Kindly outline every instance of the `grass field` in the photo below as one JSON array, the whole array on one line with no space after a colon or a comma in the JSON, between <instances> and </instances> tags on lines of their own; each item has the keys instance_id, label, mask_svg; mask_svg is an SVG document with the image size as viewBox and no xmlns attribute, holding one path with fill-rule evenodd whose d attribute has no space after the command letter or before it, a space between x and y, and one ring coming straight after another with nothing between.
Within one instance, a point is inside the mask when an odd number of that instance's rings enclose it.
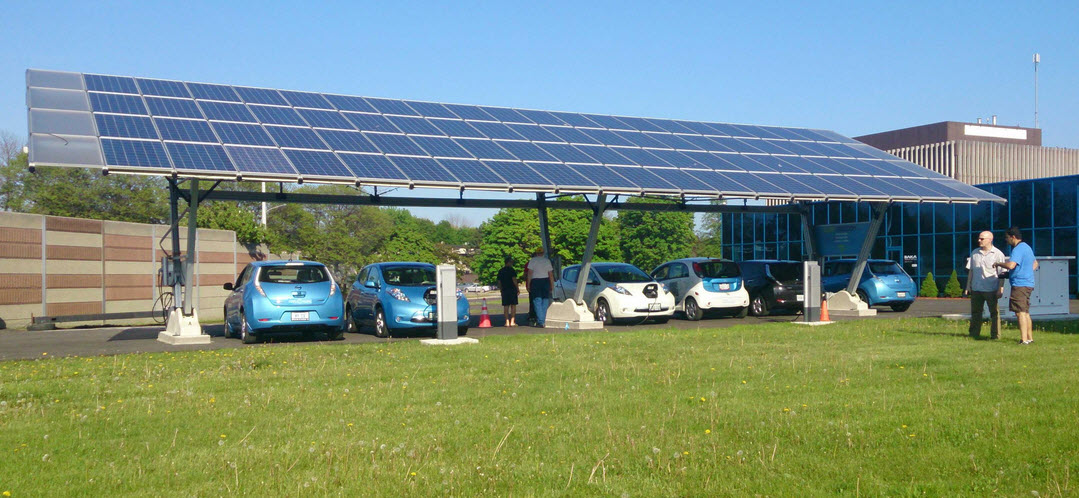
<instances>
[{"instance_id":1,"label":"grass field","mask_svg":"<svg viewBox=\"0 0 1079 498\"><path fill-rule=\"evenodd\" d=\"M663 330L488 337L472 346L428 347L413 341L361 345L311 344L257 346L233 350L7 362L0 365L0 490L13 496L108 495L332 494L377 496L430 495L714 496L719 495L1076 495L1079 488L1078 324L1036 325L1034 346L1017 346L1018 330L1007 327L1004 341L973 341L965 336L965 323L932 319L854 321L812 329L789 324L675 331Z\"/></svg>"}]
</instances>

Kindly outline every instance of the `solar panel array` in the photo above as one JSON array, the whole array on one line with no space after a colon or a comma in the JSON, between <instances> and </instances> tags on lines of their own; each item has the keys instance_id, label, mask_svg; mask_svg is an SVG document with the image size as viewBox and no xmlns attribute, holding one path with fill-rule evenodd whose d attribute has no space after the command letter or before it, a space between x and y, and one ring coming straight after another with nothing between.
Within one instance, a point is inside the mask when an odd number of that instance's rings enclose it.
<instances>
[{"instance_id":1,"label":"solar panel array","mask_svg":"<svg viewBox=\"0 0 1079 498\"><path fill-rule=\"evenodd\" d=\"M612 193L818 200L825 199L957 202L1000 201L997 197L827 130L659 119L386 99L105 75L29 70L27 74L31 166L51 165L101 168L110 172L279 181L342 182L371 185L580 193Z\"/></svg>"}]
</instances>

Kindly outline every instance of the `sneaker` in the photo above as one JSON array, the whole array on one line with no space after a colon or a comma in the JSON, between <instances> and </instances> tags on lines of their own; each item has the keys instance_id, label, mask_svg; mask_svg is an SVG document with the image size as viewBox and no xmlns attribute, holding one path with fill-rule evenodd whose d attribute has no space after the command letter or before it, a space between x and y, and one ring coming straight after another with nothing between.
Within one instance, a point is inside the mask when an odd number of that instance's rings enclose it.
<instances>
[{"instance_id":1,"label":"sneaker","mask_svg":"<svg viewBox=\"0 0 1079 498\"><path fill-rule=\"evenodd\" d=\"M1031 340L1027 341L1022 341L1021 340L1020 345L1028 345L1033 343L1033 341Z\"/></svg>"}]
</instances>

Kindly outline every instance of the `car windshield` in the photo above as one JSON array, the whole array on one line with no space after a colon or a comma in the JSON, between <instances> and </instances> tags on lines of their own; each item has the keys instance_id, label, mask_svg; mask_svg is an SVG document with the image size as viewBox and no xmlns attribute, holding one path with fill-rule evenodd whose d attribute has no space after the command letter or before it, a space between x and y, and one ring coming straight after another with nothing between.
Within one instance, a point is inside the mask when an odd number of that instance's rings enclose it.
<instances>
[{"instance_id":1,"label":"car windshield","mask_svg":"<svg viewBox=\"0 0 1079 498\"><path fill-rule=\"evenodd\" d=\"M869 262L868 265L871 272L876 275L896 275L904 273L900 266L893 262Z\"/></svg>"},{"instance_id":2,"label":"car windshield","mask_svg":"<svg viewBox=\"0 0 1079 498\"><path fill-rule=\"evenodd\" d=\"M259 273L259 282L292 284L295 283L311 283L324 282L329 280L329 275L324 266L300 265L275 265L262 267Z\"/></svg>"},{"instance_id":3,"label":"car windshield","mask_svg":"<svg viewBox=\"0 0 1079 498\"><path fill-rule=\"evenodd\" d=\"M733 278L741 275L740 269L737 263L720 261L704 261L693 264L694 270L700 277L707 278Z\"/></svg>"},{"instance_id":4,"label":"car windshield","mask_svg":"<svg viewBox=\"0 0 1079 498\"><path fill-rule=\"evenodd\" d=\"M603 280L614 283L634 283L651 282L653 279L641 270L631 265L613 265L609 266L596 267L596 270Z\"/></svg>"},{"instance_id":5,"label":"car windshield","mask_svg":"<svg viewBox=\"0 0 1079 498\"><path fill-rule=\"evenodd\" d=\"M423 286L434 285L436 282L436 273L434 268L418 266L401 266L397 267L390 267L382 269L385 282L390 285L409 286Z\"/></svg>"},{"instance_id":6,"label":"car windshield","mask_svg":"<svg viewBox=\"0 0 1079 498\"><path fill-rule=\"evenodd\" d=\"M768 266L772 277L781 282L789 282L801 280L802 276L802 265L797 263L773 263Z\"/></svg>"}]
</instances>

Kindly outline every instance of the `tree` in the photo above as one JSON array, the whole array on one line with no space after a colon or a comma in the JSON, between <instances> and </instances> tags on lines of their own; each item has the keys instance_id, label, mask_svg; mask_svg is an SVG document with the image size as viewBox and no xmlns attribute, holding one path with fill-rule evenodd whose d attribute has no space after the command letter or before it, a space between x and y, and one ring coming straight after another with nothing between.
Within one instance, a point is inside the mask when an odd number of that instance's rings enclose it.
<instances>
[{"instance_id":1,"label":"tree","mask_svg":"<svg viewBox=\"0 0 1079 498\"><path fill-rule=\"evenodd\" d=\"M498 271L504 264L504 257L508 255L514 259L514 265L518 274L522 273L524 266L534 250L541 246L538 217L535 211L531 210L507 208L502 209L489 220L483 223L480 228L483 235L475 261L475 270L482 283L495 283Z\"/></svg>"},{"instance_id":2,"label":"tree","mask_svg":"<svg viewBox=\"0 0 1079 498\"><path fill-rule=\"evenodd\" d=\"M591 225L592 213L584 210L549 210L548 219L552 250L552 257L557 256L561 258L563 266L580 263L583 257ZM600 226L594 251L593 260L604 261L616 260L620 258L619 238L617 225L613 220L603 217ZM565 200L583 200L583 198L571 197Z\"/></svg>"},{"instance_id":3,"label":"tree","mask_svg":"<svg viewBox=\"0 0 1079 498\"><path fill-rule=\"evenodd\" d=\"M956 270L953 270L944 290L944 296L947 297L954 298L961 297L963 293L963 289L959 282Z\"/></svg>"},{"instance_id":4,"label":"tree","mask_svg":"<svg viewBox=\"0 0 1079 498\"><path fill-rule=\"evenodd\" d=\"M707 257L722 257L722 213L716 213L711 212L702 214L701 225L696 233L697 239L693 252L694 256ZM721 205L727 202L719 199L711 202L712 205Z\"/></svg>"},{"instance_id":5,"label":"tree","mask_svg":"<svg viewBox=\"0 0 1079 498\"><path fill-rule=\"evenodd\" d=\"M200 203L197 215L197 223L200 228L205 228L235 231L238 242L242 244L258 244L267 241L267 232L260 224L256 222L254 214L250 209L246 209L236 202L220 201Z\"/></svg>"},{"instance_id":6,"label":"tree","mask_svg":"<svg viewBox=\"0 0 1079 498\"><path fill-rule=\"evenodd\" d=\"M648 272L665 261L689 256L696 239L693 230L694 222L692 213L680 212L669 212L633 211L619 211L617 219L620 227L620 241L623 260L632 264ZM660 203L669 201L650 199L630 200L630 202L641 202Z\"/></svg>"},{"instance_id":7,"label":"tree","mask_svg":"<svg viewBox=\"0 0 1079 498\"><path fill-rule=\"evenodd\" d=\"M939 293L937 285L931 272L926 276L921 285L921 288L919 293L919 297L937 297Z\"/></svg>"},{"instance_id":8,"label":"tree","mask_svg":"<svg viewBox=\"0 0 1079 498\"><path fill-rule=\"evenodd\" d=\"M438 264L439 260L435 255L434 247L424 234L408 226L402 226L396 228L383 248L379 253L377 259L381 261L410 261Z\"/></svg>"}]
</instances>

